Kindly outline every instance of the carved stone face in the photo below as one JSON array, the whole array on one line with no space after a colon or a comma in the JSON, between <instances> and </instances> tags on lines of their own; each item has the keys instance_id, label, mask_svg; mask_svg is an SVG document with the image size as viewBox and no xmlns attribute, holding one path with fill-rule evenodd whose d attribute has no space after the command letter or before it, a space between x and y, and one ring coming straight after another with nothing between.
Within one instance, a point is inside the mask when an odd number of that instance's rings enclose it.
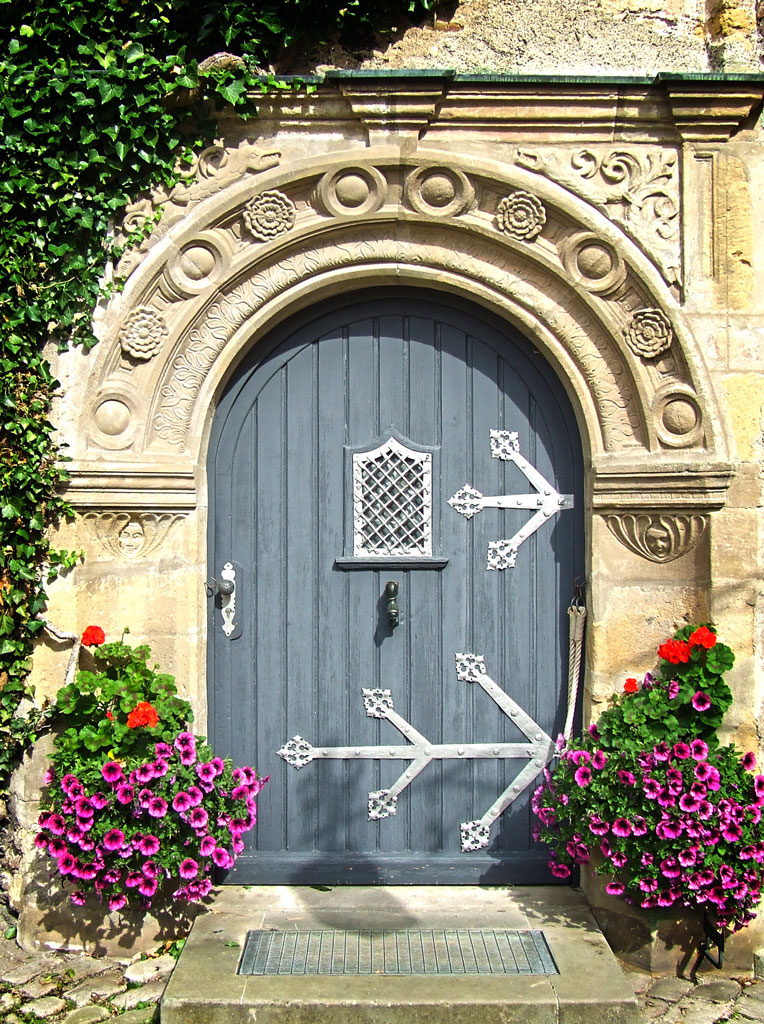
<instances>
[{"instance_id":1,"label":"carved stone face","mask_svg":"<svg viewBox=\"0 0 764 1024\"><path fill-rule=\"evenodd\" d=\"M645 544L649 551L656 557L664 557L670 553L671 547L671 537L667 528L660 524L653 524L645 531Z\"/></svg>"},{"instance_id":2,"label":"carved stone face","mask_svg":"<svg viewBox=\"0 0 764 1024\"><path fill-rule=\"evenodd\" d=\"M120 549L123 554L128 557L136 555L140 550L144 543L145 537L143 529L139 522L131 520L120 531L118 540Z\"/></svg>"}]
</instances>

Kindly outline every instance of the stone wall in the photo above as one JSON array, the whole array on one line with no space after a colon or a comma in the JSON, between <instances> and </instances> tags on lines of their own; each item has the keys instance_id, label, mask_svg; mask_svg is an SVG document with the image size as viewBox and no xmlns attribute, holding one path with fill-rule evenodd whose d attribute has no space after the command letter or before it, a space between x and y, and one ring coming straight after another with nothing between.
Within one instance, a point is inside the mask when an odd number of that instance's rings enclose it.
<instances>
[{"instance_id":1,"label":"stone wall","mask_svg":"<svg viewBox=\"0 0 764 1024\"><path fill-rule=\"evenodd\" d=\"M85 550L85 562L52 587L48 618L64 631L99 623L113 639L129 626L132 641L146 641L194 707L200 732L206 727L206 444L217 397L242 355L281 320L360 283L422 285L463 295L500 314L526 334L565 383L578 417L587 463L588 618L585 717L595 716L625 677L653 667L657 644L682 623L712 619L738 659L730 680L737 699L727 725L738 746L758 749L761 726L762 410L764 399L763 137L757 120L764 84L754 77L603 81L493 79L436 73L388 77L367 70L365 74L329 73L313 92L264 97L257 121L227 124L223 141L200 156L194 184L135 202L126 229L161 206L162 220L142 249L122 259L127 285L98 316L101 344L90 352L51 353L63 390L56 418L72 459L70 495L79 516L61 527L58 543ZM505 49L491 20L502 6L474 0L454 12L464 25L416 29L367 64L389 68L415 62L485 70L561 71L626 69L639 76L661 68L701 71L714 67L759 67L753 4L620 2L512 5ZM67 647L47 640L38 647L33 675L40 696L51 696L64 681ZM40 920L31 883L15 889L26 943ZM541 9L589 34L574 46L563 32L555 61L541 38L558 24ZM629 64L624 46L642 33L656 51ZM469 29L489 49L459 54ZM541 232L526 230L532 212L544 211ZM610 47L608 33L621 26L623 47ZM613 62L597 63L590 46Z\"/></svg>"}]
</instances>

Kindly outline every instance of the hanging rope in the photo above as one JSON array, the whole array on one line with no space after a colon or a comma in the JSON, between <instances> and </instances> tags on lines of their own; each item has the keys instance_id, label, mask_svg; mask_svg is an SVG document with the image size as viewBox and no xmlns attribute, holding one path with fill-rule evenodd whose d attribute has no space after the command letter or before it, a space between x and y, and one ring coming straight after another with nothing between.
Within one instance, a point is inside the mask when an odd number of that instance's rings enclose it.
<instances>
[{"instance_id":1,"label":"hanging rope","mask_svg":"<svg viewBox=\"0 0 764 1024\"><path fill-rule=\"evenodd\" d=\"M575 589L574 596L568 609L569 621L569 656L567 716L562 736L567 740L571 738L578 694L583 649L586 609L583 603L583 585L578 580L574 583Z\"/></svg>"}]
</instances>

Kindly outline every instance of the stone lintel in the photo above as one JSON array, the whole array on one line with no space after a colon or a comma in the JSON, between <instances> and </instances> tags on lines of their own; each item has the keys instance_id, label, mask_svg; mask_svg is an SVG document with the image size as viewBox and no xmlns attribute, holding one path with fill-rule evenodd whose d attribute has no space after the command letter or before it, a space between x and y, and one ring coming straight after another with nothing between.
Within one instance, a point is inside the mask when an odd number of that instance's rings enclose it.
<instances>
[{"instance_id":1,"label":"stone lintel","mask_svg":"<svg viewBox=\"0 0 764 1024\"><path fill-rule=\"evenodd\" d=\"M77 509L127 510L131 509L172 511L195 509L197 502L197 491L194 471L190 468L164 465L122 465L100 466L69 464L70 477L63 495Z\"/></svg>"},{"instance_id":2,"label":"stone lintel","mask_svg":"<svg viewBox=\"0 0 764 1024\"><path fill-rule=\"evenodd\" d=\"M455 75L452 71L430 72L328 72L314 94L302 98L287 90L260 99L260 117L286 124L338 120L337 99L341 95L367 130L399 134L453 134L490 132L502 139L527 138L528 133L550 133L555 138L584 135L587 140L678 141L726 142L764 99L764 75L660 74L653 79L603 76Z\"/></svg>"},{"instance_id":3,"label":"stone lintel","mask_svg":"<svg viewBox=\"0 0 764 1024\"><path fill-rule=\"evenodd\" d=\"M735 473L729 465L718 464L714 466L698 467L668 466L648 470L643 467L609 466L594 469L592 488L592 506L594 511L600 514L623 511L638 512L650 510L656 512L705 512L716 511L725 505L728 488Z\"/></svg>"}]
</instances>

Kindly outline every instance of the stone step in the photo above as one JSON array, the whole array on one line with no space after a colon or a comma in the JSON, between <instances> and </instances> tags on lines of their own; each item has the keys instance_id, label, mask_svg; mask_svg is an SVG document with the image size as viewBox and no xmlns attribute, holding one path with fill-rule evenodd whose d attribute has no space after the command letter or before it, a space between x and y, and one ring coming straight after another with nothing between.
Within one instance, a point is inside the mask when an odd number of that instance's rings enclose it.
<instances>
[{"instance_id":1,"label":"stone step","mask_svg":"<svg viewBox=\"0 0 764 1024\"><path fill-rule=\"evenodd\" d=\"M638 999L596 925L582 893L565 887L382 886L376 887L225 886L208 910L198 916L161 1001L161 1024L332 1024L517 1024L638 1024ZM360 930L455 929L542 930L559 973L539 975L241 975L236 973L249 930L304 931L314 929Z\"/></svg>"}]
</instances>

